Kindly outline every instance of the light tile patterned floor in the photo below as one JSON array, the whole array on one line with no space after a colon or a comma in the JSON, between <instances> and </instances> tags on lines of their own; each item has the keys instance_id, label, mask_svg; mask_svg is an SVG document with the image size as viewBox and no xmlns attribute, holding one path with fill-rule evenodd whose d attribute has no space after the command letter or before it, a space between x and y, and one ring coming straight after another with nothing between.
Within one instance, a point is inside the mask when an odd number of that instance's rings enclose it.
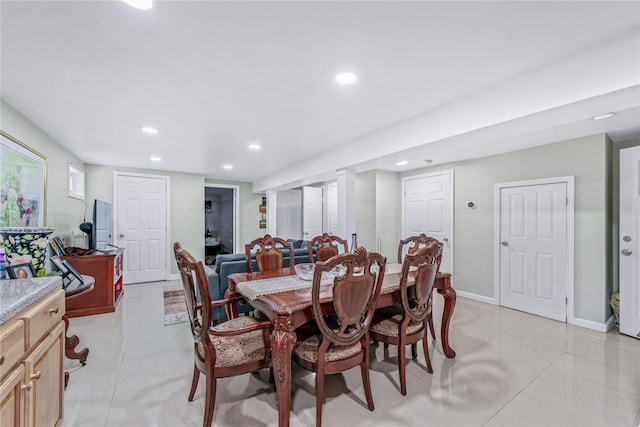
<instances>
[{"instance_id":1,"label":"light tile patterned floor","mask_svg":"<svg viewBox=\"0 0 640 427\"><path fill-rule=\"evenodd\" d=\"M451 326L451 343L458 355L454 360L443 357L439 339L429 344L434 373L427 374L423 357L408 363L408 394L405 398L398 392L397 353L393 346L386 350L379 344L372 353L371 378L376 409L371 413L366 407L359 370L354 369L327 379L323 417L323 426L610 426L638 427L640 423L640 341L614 332L601 333L486 304L459 298ZM77 361L65 359L65 367L71 374L65 397L65 426L141 426L202 426L204 391L202 379L193 403L187 401L193 362L193 349L188 323L163 326L163 288L167 281L125 286L125 294L115 313L71 319L71 332L81 337L81 346L90 347L88 362L83 368ZM268 381L268 371L219 380L214 426L277 426L277 409L273 387ZM315 416L314 375L294 365L291 426L314 426ZM442 309L441 298L435 297L435 320L438 328Z\"/></svg>"}]
</instances>

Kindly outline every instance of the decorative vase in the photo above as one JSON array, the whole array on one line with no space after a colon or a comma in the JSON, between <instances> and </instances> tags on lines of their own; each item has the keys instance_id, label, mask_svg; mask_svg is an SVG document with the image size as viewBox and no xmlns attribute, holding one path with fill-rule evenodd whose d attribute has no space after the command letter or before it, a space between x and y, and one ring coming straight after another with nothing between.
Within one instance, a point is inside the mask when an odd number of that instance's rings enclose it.
<instances>
[{"instance_id":1,"label":"decorative vase","mask_svg":"<svg viewBox=\"0 0 640 427\"><path fill-rule=\"evenodd\" d=\"M54 230L53 228L39 227L1 227L0 231L4 244L6 264L10 266L30 263L33 265L38 277L43 277L47 275L45 264L47 257L49 240L49 236Z\"/></svg>"}]
</instances>

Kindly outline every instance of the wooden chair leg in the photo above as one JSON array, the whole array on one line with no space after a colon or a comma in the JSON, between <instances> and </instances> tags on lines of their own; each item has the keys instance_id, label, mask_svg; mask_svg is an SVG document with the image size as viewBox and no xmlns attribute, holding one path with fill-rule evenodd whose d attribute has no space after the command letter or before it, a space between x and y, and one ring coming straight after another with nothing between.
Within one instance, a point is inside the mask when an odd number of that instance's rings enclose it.
<instances>
[{"instance_id":1,"label":"wooden chair leg","mask_svg":"<svg viewBox=\"0 0 640 427\"><path fill-rule=\"evenodd\" d=\"M406 350L406 346L405 341L401 339L398 346L398 366L399 370L401 394L406 396L406 365L405 367L406 362L405 358Z\"/></svg>"},{"instance_id":2,"label":"wooden chair leg","mask_svg":"<svg viewBox=\"0 0 640 427\"><path fill-rule=\"evenodd\" d=\"M213 422L215 402L216 393L217 379L212 377L206 376L206 392L205 405L203 427L211 427Z\"/></svg>"},{"instance_id":3,"label":"wooden chair leg","mask_svg":"<svg viewBox=\"0 0 640 427\"><path fill-rule=\"evenodd\" d=\"M433 321L433 317L431 311L428 315L428 321L429 327L431 334L432 338L435 340L436 338Z\"/></svg>"},{"instance_id":4,"label":"wooden chair leg","mask_svg":"<svg viewBox=\"0 0 640 427\"><path fill-rule=\"evenodd\" d=\"M194 369L191 387L190 392L188 397L188 401L192 401L196 391L199 380L200 374L200 372L194 362Z\"/></svg>"},{"instance_id":5,"label":"wooden chair leg","mask_svg":"<svg viewBox=\"0 0 640 427\"><path fill-rule=\"evenodd\" d=\"M365 394L367 400L368 408L373 412L375 408L372 395L371 388L369 372L369 347L365 345L364 355L363 360L360 365L361 367L361 372Z\"/></svg>"},{"instance_id":6,"label":"wooden chair leg","mask_svg":"<svg viewBox=\"0 0 640 427\"><path fill-rule=\"evenodd\" d=\"M433 371L430 359L428 348L428 336L425 331L425 334L422 339L424 353L427 366L427 369L429 373L433 373Z\"/></svg>"},{"instance_id":7,"label":"wooden chair leg","mask_svg":"<svg viewBox=\"0 0 640 427\"><path fill-rule=\"evenodd\" d=\"M316 427L320 427L322 419L322 411L324 391L324 384L325 378L324 369L324 365L318 362L318 368L316 374Z\"/></svg>"}]
</instances>

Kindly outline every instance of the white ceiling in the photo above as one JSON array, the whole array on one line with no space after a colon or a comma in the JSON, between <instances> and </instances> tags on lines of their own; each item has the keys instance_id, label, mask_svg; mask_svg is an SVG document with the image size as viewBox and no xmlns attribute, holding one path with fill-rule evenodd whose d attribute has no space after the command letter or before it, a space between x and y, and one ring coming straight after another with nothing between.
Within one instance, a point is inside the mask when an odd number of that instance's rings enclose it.
<instances>
[{"instance_id":1,"label":"white ceiling","mask_svg":"<svg viewBox=\"0 0 640 427\"><path fill-rule=\"evenodd\" d=\"M0 5L1 33L1 97L86 163L198 173L214 179L253 181L255 191L288 187L330 178L339 168L405 170L426 166L425 159L433 159L433 165L605 132L615 141L640 137L640 1L486 2L379 1L281 2L156 1L149 11L136 10L120 1L2 1ZM334 84L334 74L347 70L356 72L360 79L351 87ZM610 111L619 113L613 119L596 122L590 116ZM152 137L139 131L145 125L157 127L161 133ZM257 140L264 146L259 153L250 152L246 145ZM150 162L150 155L163 157L160 163ZM233 171L222 170L223 163L233 164ZM407 159L409 163L401 168L394 163Z\"/></svg>"}]
</instances>

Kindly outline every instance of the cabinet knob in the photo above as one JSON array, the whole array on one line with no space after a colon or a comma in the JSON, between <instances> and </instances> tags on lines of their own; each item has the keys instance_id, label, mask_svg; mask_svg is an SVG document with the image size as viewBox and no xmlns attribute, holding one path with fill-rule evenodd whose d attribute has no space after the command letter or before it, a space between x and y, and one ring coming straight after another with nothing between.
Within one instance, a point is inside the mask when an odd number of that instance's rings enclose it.
<instances>
[{"instance_id":1,"label":"cabinet knob","mask_svg":"<svg viewBox=\"0 0 640 427\"><path fill-rule=\"evenodd\" d=\"M33 384L31 381L26 384L21 386L21 390L31 390L33 386Z\"/></svg>"},{"instance_id":2,"label":"cabinet knob","mask_svg":"<svg viewBox=\"0 0 640 427\"><path fill-rule=\"evenodd\" d=\"M37 371L35 374L31 374L30 377L30 379L34 379L39 380L41 377L41 371Z\"/></svg>"},{"instance_id":3,"label":"cabinet knob","mask_svg":"<svg viewBox=\"0 0 640 427\"><path fill-rule=\"evenodd\" d=\"M55 308L48 309L48 312L51 314L57 314L59 312L59 308L57 307Z\"/></svg>"}]
</instances>

